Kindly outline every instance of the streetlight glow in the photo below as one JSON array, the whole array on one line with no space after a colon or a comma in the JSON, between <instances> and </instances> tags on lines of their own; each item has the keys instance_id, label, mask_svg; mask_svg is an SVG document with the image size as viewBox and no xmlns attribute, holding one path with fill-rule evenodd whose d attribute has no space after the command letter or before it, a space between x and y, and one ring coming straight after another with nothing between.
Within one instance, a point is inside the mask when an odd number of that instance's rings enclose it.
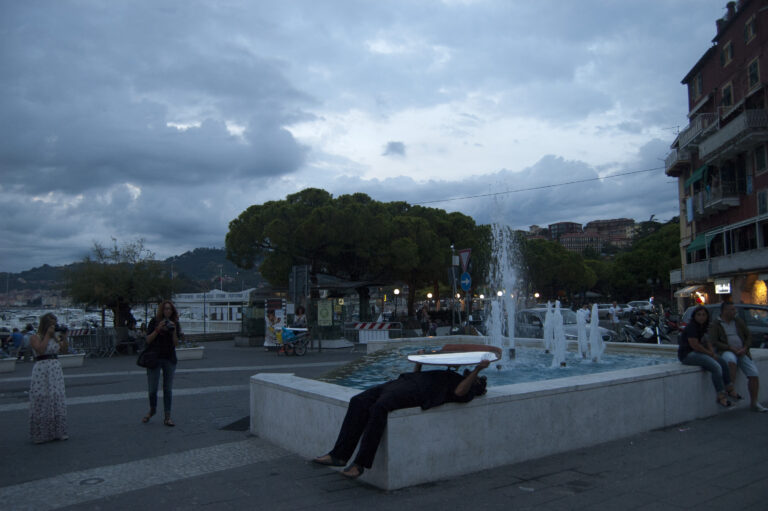
<instances>
[{"instance_id":1,"label":"streetlight glow","mask_svg":"<svg viewBox=\"0 0 768 511\"><path fill-rule=\"evenodd\" d=\"M497 296L499 297L503 296L503 292L501 291L497 291Z\"/></svg>"},{"instance_id":2,"label":"streetlight glow","mask_svg":"<svg viewBox=\"0 0 768 511\"><path fill-rule=\"evenodd\" d=\"M534 297L538 299L540 296L540 295L537 291L534 295Z\"/></svg>"},{"instance_id":3,"label":"streetlight glow","mask_svg":"<svg viewBox=\"0 0 768 511\"><path fill-rule=\"evenodd\" d=\"M428 293L427 294L427 298L431 300L433 296L434 295L430 292Z\"/></svg>"}]
</instances>

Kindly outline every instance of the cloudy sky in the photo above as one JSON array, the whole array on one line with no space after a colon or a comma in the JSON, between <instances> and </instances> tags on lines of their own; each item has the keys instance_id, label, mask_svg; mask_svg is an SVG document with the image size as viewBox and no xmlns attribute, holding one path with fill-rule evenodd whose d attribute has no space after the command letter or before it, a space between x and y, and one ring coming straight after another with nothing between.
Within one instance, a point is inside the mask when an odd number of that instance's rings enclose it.
<instances>
[{"instance_id":1,"label":"cloudy sky","mask_svg":"<svg viewBox=\"0 0 768 511\"><path fill-rule=\"evenodd\" d=\"M465 212L481 223L502 219L515 227L619 217L668 219L677 214L676 184L663 173L663 160L678 129L686 126L686 92L680 81L711 43L717 18L723 16L726 0L389 0L385 1L111 0L0 0L0 271L19 271L40 265L69 263L87 255L94 241L145 239L149 248L162 258L197 247L222 247L229 222L250 205L278 199L307 187L323 187L335 195L363 192L381 201L398 200ZM601 177L581 184L552 185Z\"/></svg>"}]
</instances>

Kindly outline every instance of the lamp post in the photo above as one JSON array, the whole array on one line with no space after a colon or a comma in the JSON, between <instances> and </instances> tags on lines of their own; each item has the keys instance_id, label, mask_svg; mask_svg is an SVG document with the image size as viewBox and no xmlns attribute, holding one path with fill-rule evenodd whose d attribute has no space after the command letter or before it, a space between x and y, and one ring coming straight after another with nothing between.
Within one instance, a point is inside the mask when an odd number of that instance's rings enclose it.
<instances>
[{"instance_id":1,"label":"lamp post","mask_svg":"<svg viewBox=\"0 0 768 511\"><path fill-rule=\"evenodd\" d=\"M431 303L433 295L431 292L428 292L427 295L428 300L427 305L427 310L430 310L431 308Z\"/></svg>"},{"instance_id":2,"label":"lamp post","mask_svg":"<svg viewBox=\"0 0 768 511\"><path fill-rule=\"evenodd\" d=\"M400 293L400 289L399 288L395 288L394 291L395 299L395 303L394 318L396 321L397 315L398 298Z\"/></svg>"}]
</instances>

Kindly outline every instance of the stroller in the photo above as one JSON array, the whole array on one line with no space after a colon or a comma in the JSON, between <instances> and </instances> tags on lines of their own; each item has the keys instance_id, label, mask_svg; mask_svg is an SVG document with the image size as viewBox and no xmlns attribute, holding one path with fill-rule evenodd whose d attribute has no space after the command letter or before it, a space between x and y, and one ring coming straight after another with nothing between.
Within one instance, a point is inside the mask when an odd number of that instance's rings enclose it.
<instances>
[{"instance_id":1,"label":"stroller","mask_svg":"<svg viewBox=\"0 0 768 511\"><path fill-rule=\"evenodd\" d=\"M280 354L302 356L306 353L309 340L309 334L308 330L302 331L301 330L297 331L284 327L279 331L277 333L277 340L281 347L277 350L278 357Z\"/></svg>"}]
</instances>

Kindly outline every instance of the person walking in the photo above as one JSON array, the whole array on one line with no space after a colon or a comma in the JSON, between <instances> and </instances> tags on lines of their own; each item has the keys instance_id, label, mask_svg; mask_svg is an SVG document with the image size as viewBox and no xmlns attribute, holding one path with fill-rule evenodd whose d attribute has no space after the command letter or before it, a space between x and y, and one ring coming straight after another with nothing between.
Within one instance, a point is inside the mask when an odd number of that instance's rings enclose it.
<instances>
[{"instance_id":1,"label":"person walking","mask_svg":"<svg viewBox=\"0 0 768 511\"><path fill-rule=\"evenodd\" d=\"M160 304L156 317L151 320L148 326L148 333L146 337L146 350L157 354L158 365L153 368L147 368L148 393L150 410L142 419L142 423L148 423L156 413L157 405L157 395L161 370L163 378L164 425L171 427L176 426L171 417L173 380L177 362L176 351L181 333L181 329L176 308L170 300L165 300Z\"/></svg>"},{"instance_id":2,"label":"person walking","mask_svg":"<svg viewBox=\"0 0 768 511\"><path fill-rule=\"evenodd\" d=\"M618 334L620 333L620 319L619 317L622 312L621 308L616 301L613 301L612 305L609 309L609 312L612 329Z\"/></svg>"},{"instance_id":3,"label":"person walking","mask_svg":"<svg viewBox=\"0 0 768 511\"><path fill-rule=\"evenodd\" d=\"M67 416L65 386L62 368L58 356L62 344L66 342L66 330L57 329L57 317L50 312L41 317L37 334L30 336L30 344L35 356L35 361L32 371L29 394L30 398L30 435L32 442L38 444L54 440L68 440L67 427ZM57 339L57 330L61 332L61 337Z\"/></svg>"}]
</instances>

